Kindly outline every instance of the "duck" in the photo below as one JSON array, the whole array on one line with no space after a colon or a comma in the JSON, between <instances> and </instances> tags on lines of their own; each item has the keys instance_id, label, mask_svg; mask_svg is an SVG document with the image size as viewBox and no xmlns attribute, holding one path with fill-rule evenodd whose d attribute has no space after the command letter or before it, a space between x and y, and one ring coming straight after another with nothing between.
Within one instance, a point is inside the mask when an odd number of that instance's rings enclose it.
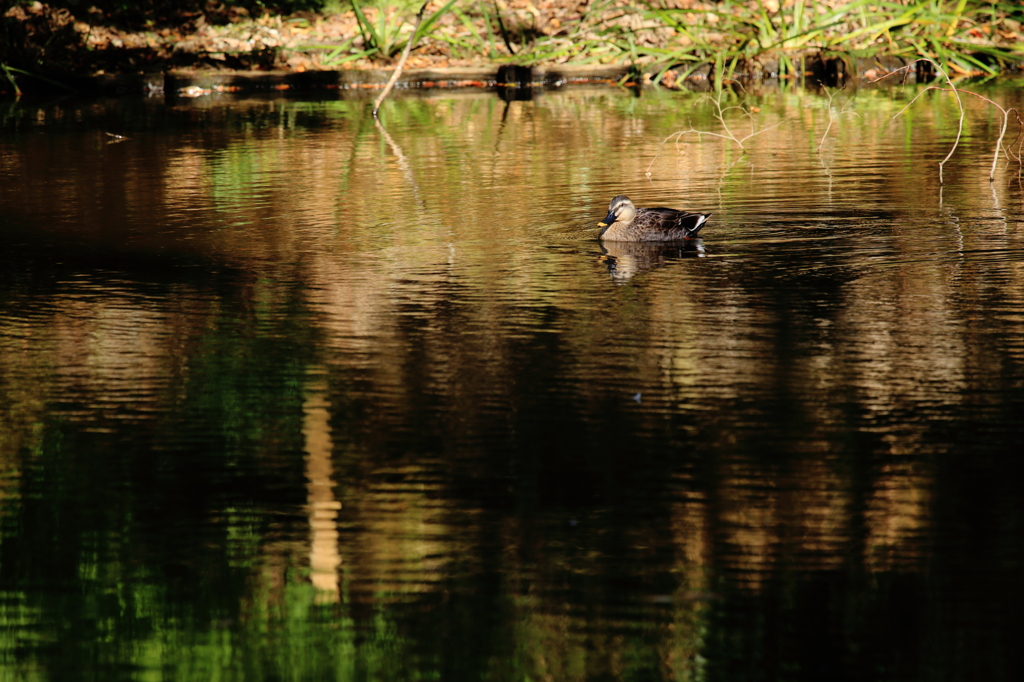
<instances>
[{"instance_id":1,"label":"duck","mask_svg":"<svg viewBox=\"0 0 1024 682\"><path fill-rule=\"evenodd\" d=\"M626 195L618 195L611 200L608 215L597 225L603 228L597 237L601 240L608 241L637 242L642 241L659 241L664 242L694 239L712 214L693 213L669 208L658 207L652 208L637 208Z\"/></svg>"}]
</instances>

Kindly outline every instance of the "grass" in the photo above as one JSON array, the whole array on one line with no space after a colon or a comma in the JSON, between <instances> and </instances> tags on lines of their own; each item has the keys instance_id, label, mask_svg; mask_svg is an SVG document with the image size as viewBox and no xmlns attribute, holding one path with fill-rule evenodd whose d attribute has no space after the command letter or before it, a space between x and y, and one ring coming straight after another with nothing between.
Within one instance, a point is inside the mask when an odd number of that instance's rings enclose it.
<instances>
[{"instance_id":1,"label":"grass","mask_svg":"<svg viewBox=\"0 0 1024 682\"><path fill-rule=\"evenodd\" d=\"M801 62L810 56L843 59L894 57L909 60L926 57L954 76L995 73L1007 67L1024 65L1024 5L1010 0L695 0L685 9L665 0L592 0L586 4L562 0L533 4L523 0L434 0L414 36L412 22L422 0L323 0L322 6L353 13L358 32L333 46L312 48L325 50L319 66L333 68L353 61L391 63L411 40L420 54L464 60L527 64L550 63L626 63L660 81L671 70L676 78L711 63L716 90L736 73L764 70L784 76L804 71ZM37 46L37 60L17 59L18 26L7 19L7 40L0 41L0 84L16 88L14 67L45 72L49 52Z\"/></svg>"},{"instance_id":2,"label":"grass","mask_svg":"<svg viewBox=\"0 0 1024 682\"><path fill-rule=\"evenodd\" d=\"M750 67L752 62L777 61L780 74L797 72L800 59L812 53L843 58L871 57L930 58L956 74L995 73L1008 66L1024 64L1024 39L1019 33L1024 10L1018 3L971 0L931 0L927 2L904 0L784 0L725 0L679 9L659 0L643 0L638 4L614 0L595 0L577 20L554 31L516 21L509 10L499 11L497 3L448 3L458 20L436 25L428 37L458 56L472 54L514 63L563 62L610 62L640 65L657 74L672 66L714 63L727 78L731 71ZM503 13L508 30L500 24Z\"/></svg>"},{"instance_id":3,"label":"grass","mask_svg":"<svg viewBox=\"0 0 1024 682\"><path fill-rule=\"evenodd\" d=\"M22 93L18 85L15 77L15 73L21 73L18 69L11 67L4 63L0 63L0 69L3 73L4 78L0 83L4 81L9 83L15 96L20 97Z\"/></svg>"},{"instance_id":4,"label":"grass","mask_svg":"<svg viewBox=\"0 0 1024 682\"><path fill-rule=\"evenodd\" d=\"M389 59L400 53L411 40L414 45L421 36L428 34L438 20L454 7L458 0L451 0L425 18L415 29L409 25L411 19L416 16L416 8L419 4L418 0L397 2L387 2L380 0L372 5L367 5L359 0L351 0L351 6L358 23L362 49L354 48L355 38L350 39L330 52L323 61L324 66L336 66L359 58L380 58Z\"/></svg>"}]
</instances>

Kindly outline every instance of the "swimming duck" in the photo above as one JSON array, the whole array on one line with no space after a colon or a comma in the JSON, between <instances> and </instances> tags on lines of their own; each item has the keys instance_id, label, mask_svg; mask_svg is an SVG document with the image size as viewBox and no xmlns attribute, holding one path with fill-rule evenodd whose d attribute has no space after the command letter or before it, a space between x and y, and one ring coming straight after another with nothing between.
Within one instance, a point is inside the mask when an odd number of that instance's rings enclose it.
<instances>
[{"instance_id":1,"label":"swimming duck","mask_svg":"<svg viewBox=\"0 0 1024 682\"><path fill-rule=\"evenodd\" d=\"M630 199L624 195L618 195L611 200L608 214L598 225L603 228L597 238L609 241L675 241L695 238L700 230L712 214L693 213L667 208L636 208Z\"/></svg>"}]
</instances>

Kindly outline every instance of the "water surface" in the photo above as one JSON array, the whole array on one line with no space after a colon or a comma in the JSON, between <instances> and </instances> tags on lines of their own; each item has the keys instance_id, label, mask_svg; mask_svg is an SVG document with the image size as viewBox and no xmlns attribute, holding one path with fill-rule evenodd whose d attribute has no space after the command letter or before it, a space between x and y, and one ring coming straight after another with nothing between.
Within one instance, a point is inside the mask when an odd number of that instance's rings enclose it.
<instances>
[{"instance_id":1,"label":"water surface","mask_svg":"<svg viewBox=\"0 0 1024 682\"><path fill-rule=\"evenodd\" d=\"M987 176L1001 119L981 101L967 101L966 133L939 186L937 167L956 137L956 101L934 91L893 120L917 91L888 89L824 96L788 86L750 95L723 117L745 148L719 136L671 135L692 128L724 134L714 104L702 95L576 88L509 103L478 93L389 100L376 123L366 101L202 98L4 104L0 154L0 678L34 680L663 680L1009 680L1020 676L1024 371L1024 201L1016 166L1001 159L993 183ZM637 203L715 213L697 246L602 245L594 239L610 198L625 192ZM974 86L1006 107L1024 105L1018 84Z\"/></svg>"}]
</instances>

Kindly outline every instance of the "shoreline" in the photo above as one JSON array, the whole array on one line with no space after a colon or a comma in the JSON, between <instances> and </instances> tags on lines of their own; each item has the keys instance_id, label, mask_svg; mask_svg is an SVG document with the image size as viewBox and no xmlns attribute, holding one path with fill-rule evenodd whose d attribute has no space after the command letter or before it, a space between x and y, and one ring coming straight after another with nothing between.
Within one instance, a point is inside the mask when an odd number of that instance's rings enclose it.
<instances>
[{"instance_id":1,"label":"shoreline","mask_svg":"<svg viewBox=\"0 0 1024 682\"><path fill-rule=\"evenodd\" d=\"M821 0L812 10L772 0L665 0L664 7L637 8L623 0L549 0L536 6L526 0L496 0L491 13L487 5L454 7L451 1L431 0L423 29L414 36L410 12L419 4L401 0L332 13L301 12L286 16L265 11L258 16L241 7L208 3L206 10L141 21L93 8L71 11L58 5L20 0L0 17L7 44L0 44L0 98L54 91L111 94L178 90L191 87L221 91L371 89L390 76L402 47L411 39L415 44L399 82L404 87L496 87L513 81L517 87L551 87L561 81L605 79L678 89L704 89L707 81L748 83L782 78L813 80L831 88L874 79L920 58L932 58L956 78L1019 71L1024 65L1024 28L1024 11L981 14L976 2L952 15L920 5L901 18L885 21L880 7L878 16L854 16L841 0ZM920 41L925 26L942 27L933 51Z\"/></svg>"},{"instance_id":2,"label":"shoreline","mask_svg":"<svg viewBox=\"0 0 1024 682\"><path fill-rule=\"evenodd\" d=\"M72 94L87 96L123 96L153 94L183 97L198 97L212 94L291 93L308 93L336 91L374 91L382 89L394 70L390 68L371 68L307 71L269 70L265 71L181 68L145 73L105 73L83 76L57 74L20 79L21 90L25 95ZM673 70L664 71L659 83L655 83L651 72L640 71L629 65L583 65L567 64L527 66L490 64L482 66L404 69L395 85L399 91L417 89L479 89L521 91L533 89L554 89L577 85L600 85L635 87L657 87L673 90L709 91L714 85L714 64L704 64L680 77ZM724 82L761 83L787 80L828 87L861 87L914 61L896 58L844 60L811 54L807 59L804 71L779 75L777 62L768 62L749 72L735 74ZM925 79L922 74L910 74L907 83ZM0 91L0 96L14 97L14 93Z\"/></svg>"}]
</instances>

